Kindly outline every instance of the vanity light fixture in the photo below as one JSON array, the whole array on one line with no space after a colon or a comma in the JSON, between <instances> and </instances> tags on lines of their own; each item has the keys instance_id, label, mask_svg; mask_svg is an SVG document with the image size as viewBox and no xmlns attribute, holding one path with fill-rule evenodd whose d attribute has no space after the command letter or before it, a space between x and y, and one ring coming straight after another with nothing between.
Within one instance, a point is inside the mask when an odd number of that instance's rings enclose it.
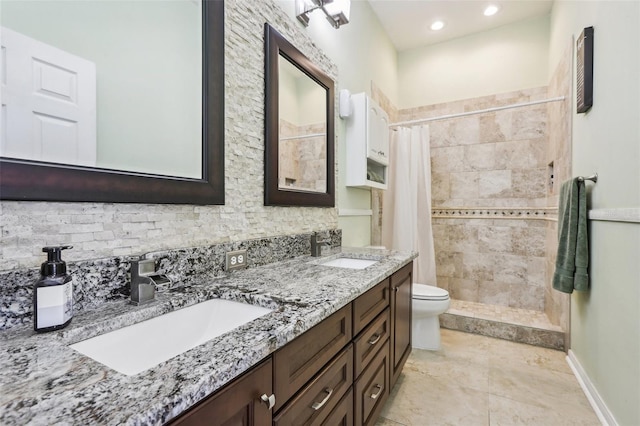
<instances>
[{"instance_id":1,"label":"vanity light fixture","mask_svg":"<svg viewBox=\"0 0 640 426\"><path fill-rule=\"evenodd\" d=\"M430 27L432 31L438 31L444 28L445 24L443 21L439 20L437 20L432 23Z\"/></svg>"},{"instance_id":2,"label":"vanity light fixture","mask_svg":"<svg viewBox=\"0 0 640 426\"><path fill-rule=\"evenodd\" d=\"M496 14L499 10L500 8L498 5L492 4L486 7L483 12L485 16L492 16Z\"/></svg>"},{"instance_id":3,"label":"vanity light fixture","mask_svg":"<svg viewBox=\"0 0 640 426\"><path fill-rule=\"evenodd\" d=\"M310 13L318 9L322 10L333 27L337 29L342 25L349 23L350 11L350 0L296 0L295 3L297 19L302 22L305 27L308 26Z\"/></svg>"}]
</instances>

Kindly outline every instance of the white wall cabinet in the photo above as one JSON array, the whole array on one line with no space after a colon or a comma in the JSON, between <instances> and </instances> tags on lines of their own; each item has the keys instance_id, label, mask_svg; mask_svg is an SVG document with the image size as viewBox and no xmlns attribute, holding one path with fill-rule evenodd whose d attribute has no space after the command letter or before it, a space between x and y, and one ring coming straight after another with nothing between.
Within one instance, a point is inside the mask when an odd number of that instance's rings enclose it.
<instances>
[{"instance_id":1,"label":"white wall cabinet","mask_svg":"<svg viewBox=\"0 0 640 426\"><path fill-rule=\"evenodd\" d=\"M346 180L346 186L357 187L386 189L389 163L389 118L385 111L364 93L351 95L352 108L352 115L347 119L346 140L347 149Z\"/></svg>"}]
</instances>

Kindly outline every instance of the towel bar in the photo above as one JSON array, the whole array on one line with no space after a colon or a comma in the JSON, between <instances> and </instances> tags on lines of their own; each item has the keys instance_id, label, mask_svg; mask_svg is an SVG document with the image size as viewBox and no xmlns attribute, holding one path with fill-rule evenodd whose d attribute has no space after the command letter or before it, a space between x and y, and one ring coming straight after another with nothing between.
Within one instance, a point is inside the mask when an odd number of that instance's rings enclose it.
<instances>
[{"instance_id":1,"label":"towel bar","mask_svg":"<svg viewBox=\"0 0 640 426\"><path fill-rule=\"evenodd\" d=\"M594 175L586 177L579 176L578 179L579 181L583 181L587 180L592 181L595 183L596 183L598 179L598 175L596 172Z\"/></svg>"}]
</instances>

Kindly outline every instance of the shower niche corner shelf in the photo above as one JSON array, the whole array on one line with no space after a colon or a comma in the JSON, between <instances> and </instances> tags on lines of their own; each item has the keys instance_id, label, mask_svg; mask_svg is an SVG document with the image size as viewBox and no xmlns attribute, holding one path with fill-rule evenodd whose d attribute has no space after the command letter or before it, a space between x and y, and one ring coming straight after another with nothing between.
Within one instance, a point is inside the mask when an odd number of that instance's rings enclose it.
<instances>
[{"instance_id":1,"label":"shower niche corner shelf","mask_svg":"<svg viewBox=\"0 0 640 426\"><path fill-rule=\"evenodd\" d=\"M346 186L351 187L387 189L389 160L389 118L385 111L364 93L351 95L353 111L347 122L346 133L346 156L347 160L346 171Z\"/></svg>"}]
</instances>

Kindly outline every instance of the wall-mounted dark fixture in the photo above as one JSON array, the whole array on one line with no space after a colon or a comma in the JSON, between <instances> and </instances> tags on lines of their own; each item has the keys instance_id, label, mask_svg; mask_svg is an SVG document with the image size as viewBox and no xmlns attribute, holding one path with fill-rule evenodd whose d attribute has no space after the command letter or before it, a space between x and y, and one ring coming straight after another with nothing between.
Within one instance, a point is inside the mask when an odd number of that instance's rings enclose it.
<instances>
[{"instance_id":1,"label":"wall-mounted dark fixture","mask_svg":"<svg viewBox=\"0 0 640 426\"><path fill-rule=\"evenodd\" d=\"M576 70L577 113L585 113L593 106L593 66L594 44L594 27L586 27L582 32L576 42L577 47L576 54L577 56Z\"/></svg>"}]
</instances>

